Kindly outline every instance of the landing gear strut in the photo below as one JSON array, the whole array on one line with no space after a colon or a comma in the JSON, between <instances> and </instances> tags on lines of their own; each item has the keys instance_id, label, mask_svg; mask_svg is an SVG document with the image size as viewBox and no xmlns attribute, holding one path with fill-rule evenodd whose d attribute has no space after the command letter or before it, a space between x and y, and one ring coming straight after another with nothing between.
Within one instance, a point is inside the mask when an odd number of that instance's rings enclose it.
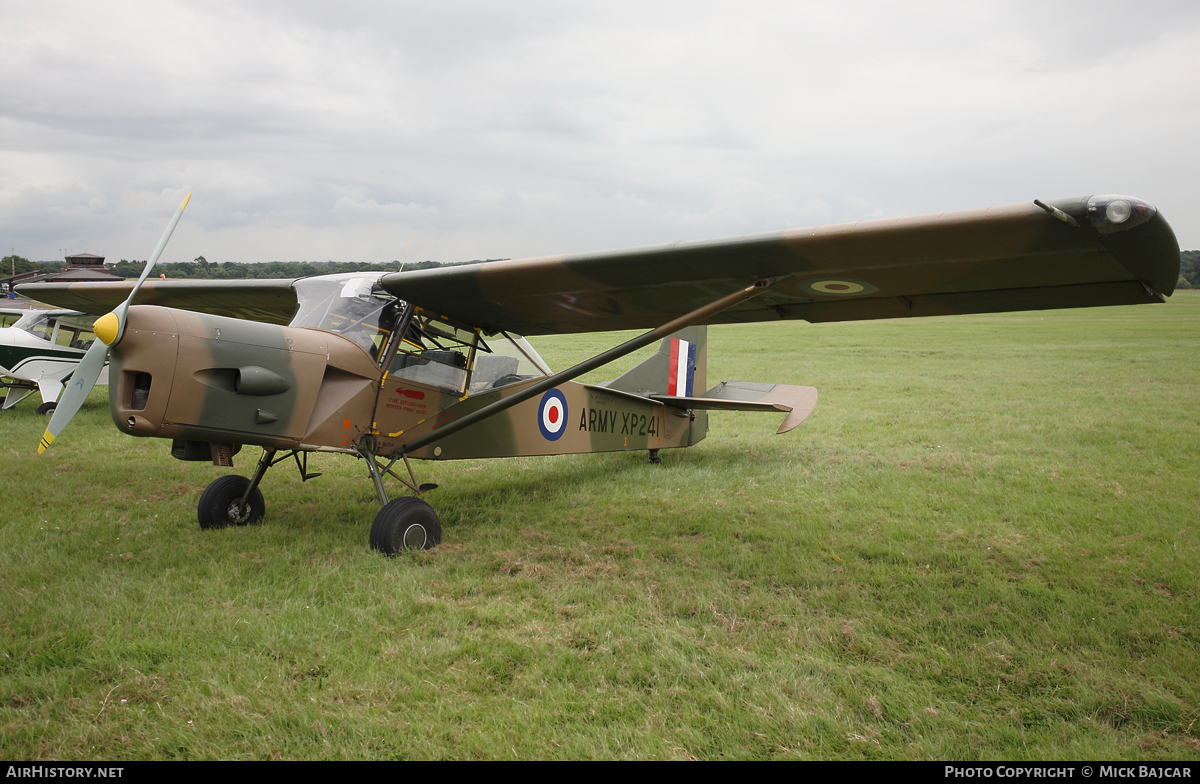
<instances>
[{"instance_id":1,"label":"landing gear strut","mask_svg":"<svg viewBox=\"0 0 1200 784\"><path fill-rule=\"evenodd\" d=\"M358 446L359 455L364 458L382 508L374 520L369 537L370 548L390 556L405 550L429 550L440 542L442 534L440 520L431 506L419 497L423 493L436 488L436 484L418 484L407 457L402 455L381 466L375 453L376 444L372 437L366 435ZM275 449L267 448L263 453L252 476L225 475L215 480L202 492L198 506L198 521L203 530L255 524L261 521L265 512L265 503L258 486L268 470L280 462L294 457L303 481L320 476L307 470L307 451L303 456L294 450L277 458ZM389 500L383 481L384 473L391 476L416 493L417 497L410 496ZM404 461L408 475L407 479L391 470L400 459Z\"/></svg>"},{"instance_id":2,"label":"landing gear strut","mask_svg":"<svg viewBox=\"0 0 1200 784\"><path fill-rule=\"evenodd\" d=\"M276 459L276 449L265 449L251 478L234 475L222 476L210 483L201 495L198 506L198 521L202 529L224 528L230 525L246 525L259 523L265 514L265 503L261 492L258 487L268 469L290 457L294 457L303 482L316 477L320 473L307 473L307 451L302 461L299 452L294 450Z\"/></svg>"}]
</instances>

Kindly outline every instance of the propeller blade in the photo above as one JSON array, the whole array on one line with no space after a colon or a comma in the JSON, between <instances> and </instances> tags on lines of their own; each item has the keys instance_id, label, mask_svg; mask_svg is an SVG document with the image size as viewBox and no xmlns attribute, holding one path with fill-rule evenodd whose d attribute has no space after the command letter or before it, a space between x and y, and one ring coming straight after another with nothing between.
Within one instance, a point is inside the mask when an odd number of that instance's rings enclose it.
<instances>
[{"instance_id":1,"label":"propeller blade","mask_svg":"<svg viewBox=\"0 0 1200 784\"><path fill-rule=\"evenodd\" d=\"M188 203L192 194L189 192L173 216L128 298L115 310L117 314L119 323L116 337L110 345L115 345L123 335L128 308L144 282L157 262L170 238Z\"/></svg>"},{"instance_id":2,"label":"propeller blade","mask_svg":"<svg viewBox=\"0 0 1200 784\"><path fill-rule=\"evenodd\" d=\"M99 340L95 340L84 356L74 373L71 381L62 394L48 426L38 446L38 454L43 453L63 430L80 408L95 384L107 360L109 347Z\"/></svg>"},{"instance_id":3,"label":"propeller blade","mask_svg":"<svg viewBox=\"0 0 1200 784\"><path fill-rule=\"evenodd\" d=\"M86 353L72 376L72 380L61 396L50 422L38 446L38 454L43 453L64 429L81 407L94 386L108 358L109 348L117 343L123 335L129 306L161 255L190 199L190 191L175 213L129 296L114 312L101 317L94 328L98 336ZM105 333L111 340L99 339L102 333L101 322L112 317L115 313L118 324L115 334Z\"/></svg>"}]
</instances>

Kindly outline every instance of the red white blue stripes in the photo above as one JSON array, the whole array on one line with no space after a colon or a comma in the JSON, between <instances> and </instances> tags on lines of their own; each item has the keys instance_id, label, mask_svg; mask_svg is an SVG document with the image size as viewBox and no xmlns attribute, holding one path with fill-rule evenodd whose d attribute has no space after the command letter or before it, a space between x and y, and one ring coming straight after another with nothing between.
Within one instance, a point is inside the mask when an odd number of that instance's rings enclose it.
<instances>
[{"instance_id":1,"label":"red white blue stripes","mask_svg":"<svg viewBox=\"0 0 1200 784\"><path fill-rule=\"evenodd\" d=\"M675 396L693 396L694 392L693 388L696 362L696 344L691 343L677 338L672 338L668 374L668 395Z\"/></svg>"}]
</instances>

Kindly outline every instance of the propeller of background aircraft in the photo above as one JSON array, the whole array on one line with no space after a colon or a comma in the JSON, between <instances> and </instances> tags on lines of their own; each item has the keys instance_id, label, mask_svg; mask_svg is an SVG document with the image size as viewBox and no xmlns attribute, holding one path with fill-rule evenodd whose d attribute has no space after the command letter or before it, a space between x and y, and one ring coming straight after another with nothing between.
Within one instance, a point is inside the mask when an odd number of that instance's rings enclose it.
<instances>
[{"instance_id":1,"label":"propeller of background aircraft","mask_svg":"<svg viewBox=\"0 0 1200 784\"><path fill-rule=\"evenodd\" d=\"M107 361L109 349L119 342L124 333L128 308L162 253L191 197L190 191L173 216L128 298L114 310L97 319L93 327L97 339L88 350L75 372L69 385L64 391L38 447L38 454L43 453L64 429L80 408L94 386Z\"/></svg>"}]
</instances>

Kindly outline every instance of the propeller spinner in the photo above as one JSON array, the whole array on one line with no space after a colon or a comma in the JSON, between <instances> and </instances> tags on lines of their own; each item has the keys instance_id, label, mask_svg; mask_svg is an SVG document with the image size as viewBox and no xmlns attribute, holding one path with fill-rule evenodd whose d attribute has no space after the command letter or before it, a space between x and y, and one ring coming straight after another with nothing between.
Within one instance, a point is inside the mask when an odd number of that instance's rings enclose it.
<instances>
[{"instance_id":1,"label":"propeller spinner","mask_svg":"<svg viewBox=\"0 0 1200 784\"><path fill-rule=\"evenodd\" d=\"M124 333L128 308L162 253L191 197L190 191L173 216L142 273L127 299L113 311L100 317L93 326L97 339L88 350L72 377L71 383L65 390L38 447L38 454L43 453L64 429L78 411L94 386L107 360L109 349L119 343Z\"/></svg>"}]
</instances>

